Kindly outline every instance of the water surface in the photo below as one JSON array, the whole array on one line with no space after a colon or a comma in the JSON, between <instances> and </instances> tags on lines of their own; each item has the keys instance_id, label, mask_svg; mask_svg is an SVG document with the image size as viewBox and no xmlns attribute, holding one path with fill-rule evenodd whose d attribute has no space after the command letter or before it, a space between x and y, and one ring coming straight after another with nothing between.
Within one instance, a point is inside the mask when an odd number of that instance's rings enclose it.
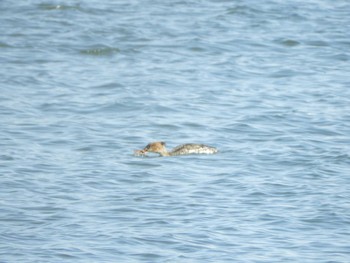
<instances>
[{"instance_id":1,"label":"water surface","mask_svg":"<svg viewBox=\"0 0 350 263\"><path fill-rule=\"evenodd\" d=\"M31 0L19 2L4 0L0 3L1 34L0 39L0 116L0 262L350 262L350 138L350 52L350 5L348 1L281 1L277 0L219 1L208 0L196 1L53 1ZM183 143L203 143L217 147L221 151L216 155L141 158L133 156L133 150L142 148L150 141L166 140L168 149Z\"/></svg>"}]
</instances>

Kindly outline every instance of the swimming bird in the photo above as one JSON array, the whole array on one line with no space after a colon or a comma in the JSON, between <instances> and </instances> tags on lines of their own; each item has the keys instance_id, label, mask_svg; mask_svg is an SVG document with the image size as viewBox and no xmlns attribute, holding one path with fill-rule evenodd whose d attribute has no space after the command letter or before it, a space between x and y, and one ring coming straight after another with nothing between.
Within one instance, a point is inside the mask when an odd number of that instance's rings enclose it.
<instances>
[{"instance_id":1,"label":"swimming bird","mask_svg":"<svg viewBox=\"0 0 350 263\"><path fill-rule=\"evenodd\" d=\"M217 148L210 146L209 146L202 144L196 144L192 143L180 145L171 150L170 152L166 150L166 143L161 141L159 142L154 142L150 143L142 150L135 150L134 153L135 155L139 155L143 156L147 154L145 153L151 152L160 154L160 156L175 156L179 155L198 154L213 154L218 152Z\"/></svg>"}]
</instances>

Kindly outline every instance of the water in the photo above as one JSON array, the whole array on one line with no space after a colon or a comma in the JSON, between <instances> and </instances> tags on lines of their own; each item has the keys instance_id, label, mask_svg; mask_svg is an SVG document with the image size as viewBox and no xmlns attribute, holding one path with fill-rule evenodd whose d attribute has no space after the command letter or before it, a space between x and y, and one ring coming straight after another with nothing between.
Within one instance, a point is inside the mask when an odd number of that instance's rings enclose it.
<instances>
[{"instance_id":1,"label":"water","mask_svg":"<svg viewBox=\"0 0 350 263\"><path fill-rule=\"evenodd\" d=\"M350 256L350 62L350 3L344 0L304 1L227 1L202 0L198 1L54 1L30 0L17 2L4 0L0 2L1 35L0 40L0 113L1 117L0 136L0 262L350 262ZM216 155L142 158L133 156L133 151L157 140L166 141L169 149L183 143L203 143L217 147L221 152Z\"/></svg>"}]
</instances>

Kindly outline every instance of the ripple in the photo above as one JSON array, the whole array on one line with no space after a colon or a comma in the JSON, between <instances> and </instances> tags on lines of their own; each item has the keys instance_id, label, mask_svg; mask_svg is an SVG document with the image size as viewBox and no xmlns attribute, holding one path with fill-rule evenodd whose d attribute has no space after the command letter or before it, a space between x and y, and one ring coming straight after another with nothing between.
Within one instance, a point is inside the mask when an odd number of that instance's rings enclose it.
<instances>
[{"instance_id":1,"label":"ripple","mask_svg":"<svg viewBox=\"0 0 350 263\"><path fill-rule=\"evenodd\" d=\"M120 49L118 48L108 47L100 46L96 46L98 47L94 47L86 49L80 51L80 54L84 55L95 56L113 56L118 54L119 52L120 54Z\"/></svg>"},{"instance_id":2,"label":"ripple","mask_svg":"<svg viewBox=\"0 0 350 263\"><path fill-rule=\"evenodd\" d=\"M82 10L80 6L81 5L60 5L48 4L42 3L44 4L39 4L38 6L41 10L45 10L49 11L54 10L78 10L78 11Z\"/></svg>"},{"instance_id":3,"label":"ripple","mask_svg":"<svg viewBox=\"0 0 350 263\"><path fill-rule=\"evenodd\" d=\"M294 47L300 45L301 43L299 41L291 39L284 39L282 40L276 41L280 44L284 46L290 47Z\"/></svg>"},{"instance_id":4,"label":"ripple","mask_svg":"<svg viewBox=\"0 0 350 263\"><path fill-rule=\"evenodd\" d=\"M2 42L0 42L0 48L11 48L12 46L6 43Z\"/></svg>"}]
</instances>

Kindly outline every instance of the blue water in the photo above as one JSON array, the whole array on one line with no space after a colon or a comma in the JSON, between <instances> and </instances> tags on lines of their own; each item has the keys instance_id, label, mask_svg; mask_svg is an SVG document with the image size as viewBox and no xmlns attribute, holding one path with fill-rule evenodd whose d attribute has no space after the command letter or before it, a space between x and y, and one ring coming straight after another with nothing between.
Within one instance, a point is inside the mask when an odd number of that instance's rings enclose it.
<instances>
[{"instance_id":1,"label":"blue water","mask_svg":"<svg viewBox=\"0 0 350 263\"><path fill-rule=\"evenodd\" d=\"M0 262L271 262L350 262L350 2L346 0L303 1L261 0L233 1L224 0L116 1L31 0L21 1L1 0L0 5L0 121ZM135 157L132 151L158 140L166 141L169 149L183 143L204 143L219 148L219 154L170 157Z\"/></svg>"}]
</instances>

